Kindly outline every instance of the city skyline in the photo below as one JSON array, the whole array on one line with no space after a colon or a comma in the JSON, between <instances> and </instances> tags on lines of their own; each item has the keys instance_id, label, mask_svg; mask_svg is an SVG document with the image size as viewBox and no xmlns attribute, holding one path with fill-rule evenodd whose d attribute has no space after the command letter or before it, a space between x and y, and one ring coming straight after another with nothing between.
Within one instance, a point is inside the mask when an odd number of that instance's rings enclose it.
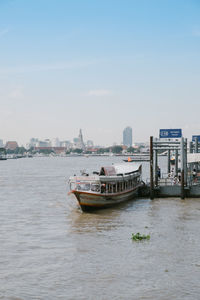
<instances>
[{"instance_id":1,"label":"city skyline","mask_svg":"<svg viewBox=\"0 0 200 300\"><path fill-rule=\"evenodd\" d=\"M71 140L66 138L65 139L61 139L57 137L51 138L47 137L45 138L31 137L25 144L21 144L16 140L13 139L7 140L0 139L0 143L2 148L7 142L16 142L21 146L23 146L27 148L34 147L39 147L45 145L44 147L62 147L68 145L69 149L71 144L75 146L73 147L82 148L89 147L98 146L96 147L103 146L101 147L111 146L117 144L111 141L108 145L102 145L96 144L90 139L84 139L83 136L82 129L79 129L79 133L77 136L72 138ZM127 127L122 131L122 141L118 144L127 146L123 139L124 137L124 130L129 129L131 129L131 133L133 128ZM132 139L131 142L130 146L132 146Z\"/></svg>"},{"instance_id":2,"label":"city skyline","mask_svg":"<svg viewBox=\"0 0 200 300\"><path fill-rule=\"evenodd\" d=\"M184 136L188 138L199 134L200 126L198 112L200 108L200 94L199 87L200 59L199 55L200 45L200 3L195 0L161 1L157 0L147 1L126 0L128 1L79 1L23 1L0 1L0 109L1 113L0 124L2 129L0 135L3 140L16 140L23 145L32 137L53 139L58 136L61 140L68 139L72 140L81 127L86 139L90 139L101 145L109 145L110 142L120 144L122 140L121 130L129 124L133 129L133 142L149 141L149 135L158 136L159 128L182 128Z\"/></svg>"},{"instance_id":3,"label":"city skyline","mask_svg":"<svg viewBox=\"0 0 200 300\"><path fill-rule=\"evenodd\" d=\"M79 129L79 135L77 132L75 136L71 138L67 137L61 138L59 136L49 137L50 136L42 137L29 137L24 143L20 143L20 141L18 140L13 138L9 139L4 139L0 136L0 141L1 147L7 143L5 142L16 141L19 145L20 146L27 147L27 145L32 143L32 139L33 140L38 143L39 142L43 143L44 142L50 142L52 147L59 147L61 146L55 143L62 143L60 144L69 143L74 144L79 143L80 131L82 136L82 129ZM129 125L125 127L127 128L121 129L121 141L119 142L111 141L106 144L99 144L94 141L89 137L87 137L83 132L84 137L82 142L80 142L87 145L89 144L93 146L101 147L109 147L115 145L119 145L132 146L140 144L149 144L150 136L147 140L141 141L143 140L137 141L133 140L132 135L132 129ZM126 136L124 140L124 133L127 129L131 130L130 134L132 142L126 143ZM194 135L190 136L189 137L188 142L193 140L195 136L200 136L200 135L196 135L192 134ZM160 128L157 133L157 134L154 135L154 138L159 138L160 134ZM176 129L169 128L165 130L178 130ZM183 131L183 137L186 137Z\"/></svg>"}]
</instances>

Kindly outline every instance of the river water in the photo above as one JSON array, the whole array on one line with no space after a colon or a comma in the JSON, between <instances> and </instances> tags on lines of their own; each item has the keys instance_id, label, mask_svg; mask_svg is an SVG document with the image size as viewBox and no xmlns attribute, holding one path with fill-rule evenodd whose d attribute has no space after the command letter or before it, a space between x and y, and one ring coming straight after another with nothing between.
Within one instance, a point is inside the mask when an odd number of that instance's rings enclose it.
<instances>
[{"instance_id":1,"label":"river water","mask_svg":"<svg viewBox=\"0 0 200 300\"><path fill-rule=\"evenodd\" d=\"M67 195L68 189L67 181L70 175L78 174L80 169L99 170L101 165L108 165L112 162L121 162L122 158L118 157L80 157L76 158L35 158L1 161L0 186L0 299L20 300L39 299L43 300L68 299L90 300L97 299L103 300L112 299L150 299L154 300L181 299L193 300L200 299L200 236L199 232L200 224L200 199L189 199L183 200L170 198L166 199L139 199L128 202L115 207L91 213L82 213L74 197ZM138 232L151 235L150 240L141 242L133 242L130 234ZM144 163L144 176L147 176L148 164Z\"/></svg>"}]
</instances>

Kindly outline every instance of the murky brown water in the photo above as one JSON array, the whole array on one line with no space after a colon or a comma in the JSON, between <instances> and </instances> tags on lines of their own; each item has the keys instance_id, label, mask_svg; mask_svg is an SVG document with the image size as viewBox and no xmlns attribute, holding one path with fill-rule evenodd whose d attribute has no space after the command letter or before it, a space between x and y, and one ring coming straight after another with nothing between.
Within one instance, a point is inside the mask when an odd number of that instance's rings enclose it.
<instances>
[{"instance_id":1,"label":"murky brown water","mask_svg":"<svg viewBox=\"0 0 200 300\"><path fill-rule=\"evenodd\" d=\"M0 164L1 173L0 178L0 299L24 300L35 299L85 299L98 299L102 300L113 299L157 299L161 300L172 299L200 299L200 236L199 232L200 224L200 199L157 199L152 201L148 199L139 199L110 209L102 210L92 214L81 213L74 198L67 196L68 188L66 184L69 176L84 168L94 169L106 163L118 161L122 158L111 157L105 158L83 158L39 158L3 161ZM138 232L151 235L150 240L138 243L130 241L132 232ZM144 173L148 171L145 166Z\"/></svg>"}]
</instances>

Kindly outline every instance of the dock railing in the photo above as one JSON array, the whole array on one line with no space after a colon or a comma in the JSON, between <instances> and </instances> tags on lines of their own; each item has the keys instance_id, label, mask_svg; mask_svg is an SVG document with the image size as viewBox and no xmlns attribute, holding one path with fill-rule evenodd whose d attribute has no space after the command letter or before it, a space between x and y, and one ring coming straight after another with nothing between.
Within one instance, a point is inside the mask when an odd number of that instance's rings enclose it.
<instances>
[{"instance_id":1,"label":"dock railing","mask_svg":"<svg viewBox=\"0 0 200 300\"><path fill-rule=\"evenodd\" d=\"M179 180L177 176L171 177L173 176L169 176L171 175L167 173L163 173L160 179L158 179L157 186L154 187L165 186L181 185L181 181ZM188 187L195 185L200 185L200 172L198 175L194 180L193 176L191 175L192 174L188 172L187 181L187 185L185 182L185 186L189 186ZM146 185L150 185L150 178L147 178L145 181Z\"/></svg>"}]
</instances>

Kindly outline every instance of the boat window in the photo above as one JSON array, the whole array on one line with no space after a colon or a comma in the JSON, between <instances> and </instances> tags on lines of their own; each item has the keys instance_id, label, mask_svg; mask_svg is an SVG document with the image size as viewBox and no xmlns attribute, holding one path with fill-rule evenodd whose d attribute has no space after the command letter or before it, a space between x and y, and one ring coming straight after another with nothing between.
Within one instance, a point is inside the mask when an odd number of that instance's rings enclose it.
<instances>
[{"instance_id":1,"label":"boat window","mask_svg":"<svg viewBox=\"0 0 200 300\"><path fill-rule=\"evenodd\" d=\"M79 183L81 184L77 184L77 190L88 191L90 190L90 183Z\"/></svg>"},{"instance_id":2,"label":"boat window","mask_svg":"<svg viewBox=\"0 0 200 300\"><path fill-rule=\"evenodd\" d=\"M76 183L75 182L71 182L70 185L70 190L75 190L76 188Z\"/></svg>"},{"instance_id":3,"label":"boat window","mask_svg":"<svg viewBox=\"0 0 200 300\"><path fill-rule=\"evenodd\" d=\"M112 193L112 185L110 184L108 184L108 193Z\"/></svg>"},{"instance_id":4,"label":"boat window","mask_svg":"<svg viewBox=\"0 0 200 300\"><path fill-rule=\"evenodd\" d=\"M91 191L100 192L100 185L98 184L91 184Z\"/></svg>"}]
</instances>

